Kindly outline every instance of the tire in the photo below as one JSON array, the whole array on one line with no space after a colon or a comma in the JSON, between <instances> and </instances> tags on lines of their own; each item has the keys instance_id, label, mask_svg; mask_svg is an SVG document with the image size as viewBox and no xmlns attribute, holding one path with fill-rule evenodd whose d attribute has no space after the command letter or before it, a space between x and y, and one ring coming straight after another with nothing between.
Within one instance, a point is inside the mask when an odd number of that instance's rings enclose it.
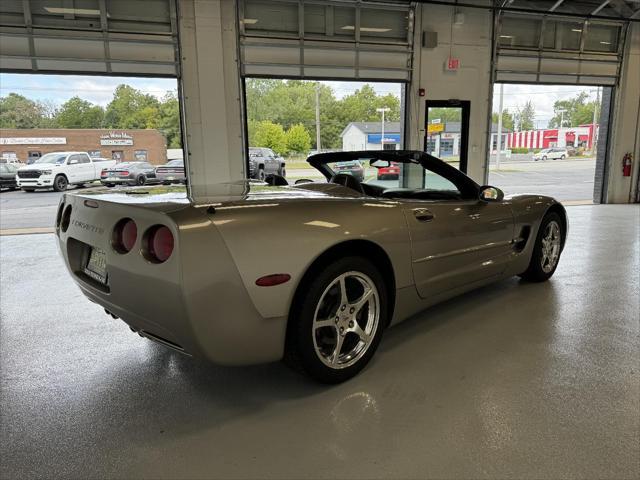
<instances>
[{"instance_id":1,"label":"tire","mask_svg":"<svg viewBox=\"0 0 640 480\"><path fill-rule=\"evenodd\" d=\"M542 159L544 161L548 160L547 159L547 156L543 156Z\"/></svg>"},{"instance_id":2,"label":"tire","mask_svg":"<svg viewBox=\"0 0 640 480\"><path fill-rule=\"evenodd\" d=\"M106 183L108 184L104 184L109 188L112 188L116 185L112 183Z\"/></svg>"},{"instance_id":3,"label":"tire","mask_svg":"<svg viewBox=\"0 0 640 480\"><path fill-rule=\"evenodd\" d=\"M264 169L265 168L260 168L258 171L257 177L256 178L261 181L264 181L266 177L266 175Z\"/></svg>"},{"instance_id":4,"label":"tire","mask_svg":"<svg viewBox=\"0 0 640 480\"><path fill-rule=\"evenodd\" d=\"M286 169L285 167L281 167L278 172L278 176L279 175L283 177L286 177Z\"/></svg>"},{"instance_id":5,"label":"tire","mask_svg":"<svg viewBox=\"0 0 640 480\"><path fill-rule=\"evenodd\" d=\"M546 214L542 221L537 235L529 265L526 271L519 275L526 281L539 282L548 280L554 273L558 265L564 242L565 233L562 220L559 214L551 212ZM552 240L549 244L549 233L554 231L557 227L556 235L552 235Z\"/></svg>"},{"instance_id":6,"label":"tire","mask_svg":"<svg viewBox=\"0 0 640 480\"><path fill-rule=\"evenodd\" d=\"M55 177L53 184L53 190L57 192L65 191L66 190L68 186L68 182L67 178L63 175L59 175Z\"/></svg>"},{"instance_id":7,"label":"tire","mask_svg":"<svg viewBox=\"0 0 640 480\"><path fill-rule=\"evenodd\" d=\"M564 155L561 155L560 159L563 160L567 157L563 154Z\"/></svg>"},{"instance_id":8,"label":"tire","mask_svg":"<svg viewBox=\"0 0 640 480\"><path fill-rule=\"evenodd\" d=\"M388 313L388 298L385 283L381 274L370 261L361 257L351 256L334 261L312 276L309 281L301 284L290 314L284 361L291 367L304 372L317 381L330 384L335 384L348 380L360 372L372 358L381 340ZM359 308L357 303L363 299L366 285L371 294ZM343 299L340 279L344 279L347 301ZM324 325L318 326L318 320L322 320Z\"/></svg>"},{"instance_id":9,"label":"tire","mask_svg":"<svg viewBox=\"0 0 640 480\"><path fill-rule=\"evenodd\" d=\"M137 177L136 181L136 185L141 186L145 185L146 181L146 177L143 175L141 175Z\"/></svg>"}]
</instances>

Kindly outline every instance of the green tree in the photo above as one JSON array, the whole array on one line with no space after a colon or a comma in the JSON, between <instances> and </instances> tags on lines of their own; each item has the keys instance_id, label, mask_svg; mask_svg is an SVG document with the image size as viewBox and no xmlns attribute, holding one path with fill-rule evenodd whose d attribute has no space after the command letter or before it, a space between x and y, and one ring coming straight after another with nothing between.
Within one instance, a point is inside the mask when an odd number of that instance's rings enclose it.
<instances>
[{"instance_id":1,"label":"green tree","mask_svg":"<svg viewBox=\"0 0 640 480\"><path fill-rule=\"evenodd\" d=\"M93 104L76 96L74 96L62 105L56 113L55 118L57 126L61 128L102 128L104 116L104 111L102 107Z\"/></svg>"},{"instance_id":2,"label":"green tree","mask_svg":"<svg viewBox=\"0 0 640 480\"><path fill-rule=\"evenodd\" d=\"M287 148L285 131L282 126L267 120L259 122L256 126L253 139L254 143L249 146L270 148L279 154L285 154Z\"/></svg>"},{"instance_id":3,"label":"green tree","mask_svg":"<svg viewBox=\"0 0 640 480\"><path fill-rule=\"evenodd\" d=\"M502 122L503 129L509 131L513 131L515 123L513 115L507 109L503 109ZM495 112L492 115L492 123L498 125L499 113Z\"/></svg>"},{"instance_id":4,"label":"green tree","mask_svg":"<svg viewBox=\"0 0 640 480\"><path fill-rule=\"evenodd\" d=\"M166 138L168 148L181 148L180 111L178 98L174 92L168 92L161 101L159 110L160 116L158 127Z\"/></svg>"},{"instance_id":5,"label":"green tree","mask_svg":"<svg viewBox=\"0 0 640 480\"><path fill-rule=\"evenodd\" d=\"M429 109L428 115L429 121L440 119L440 123L461 122L461 109L457 108L433 108L433 107Z\"/></svg>"},{"instance_id":6,"label":"green tree","mask_svg":"<svg viewBox=\"0 0 640 480\"><path fill-rule=\"evenodd\" d=\"M32 100L15 93L10 93L4 97L0 97L0 128L22 128L26 129L52 126L50 105Z\"/></svg>"},{"instance_id":7,"label":"green tree","mask_svg":"<svg viewBox=\"0 0 640 480\"><path fill-rule=\"evenodd\" d=\"M517 107L514 120L516 129L520 131L532 130L534 129L535 113L535 108L532 101L528 100L523 107Z\"/></svg>"},{"instance_id":8,"label":"green tree","mask_svg":"<svg viewBox=\"0 0 640 480\"><path fill-rule=\"evenodd\" d=\"M559 100L554 103L554 115L549 122L549 128L561 127L560 123L562 118L564 119L564 127L570 127L593 123L593 117L597 102L593 101L587 102L589 96L587 92L583 91L573 98L565 100Z\"/></svg>"},{"instance_id":9,"label":"green tree","mask_svg":"<svg viewBox=\"0 0 640 480\"><path fill-rule=\"evenodd\" d=\"M288 152L305 153L309 152L311 145L311 138L308 132L303 125L299 124L289 128L286 133L286 147Z\"/></svg>"},{"instance_id":10,"label":"green tree","mask_svg":"<svg viewBox=\"0 0 640 480\"><path fill-rule=\"evenodd\" d=\"M145 94L130 86L122 84L115 88L113 100L107 105L105 113L105 126L108 128L137 128L141 129L150 128L157 128L159 122L160 112L159 113L160 103L153 95Z\"/></svg>"}]
</instances>

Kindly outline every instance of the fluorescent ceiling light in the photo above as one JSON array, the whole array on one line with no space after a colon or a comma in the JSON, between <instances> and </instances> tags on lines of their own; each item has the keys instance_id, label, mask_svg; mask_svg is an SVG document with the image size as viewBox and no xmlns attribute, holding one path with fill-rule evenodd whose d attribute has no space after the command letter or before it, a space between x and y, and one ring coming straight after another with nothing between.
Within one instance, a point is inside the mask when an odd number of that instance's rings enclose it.
<instances>
[{"instance_id":1,"label":"fluorescent ceiling light","mask_svg":"<svg viewBox=\"0 0 640 480\"><path fill-rule=\"evenodd\" d=\"M514 37L510 35L500 35L500 38L511 39Z\"/></svg>"},{"instance_id":2,"label":"fluorescent ceiling light","mask_svg":"<svg viewBox=\"0 0 640 480\"><path fill-rule=\"evenodd\" d=\"M59 14L85 15L93 15L100 16L100 10L94 9L71 8L55 7L44 7L45 10L50 13Z\"/></svg>"},{"instance_id":3,"label":"fluorescent ceiling light","mask_svg":"<svg viewBox=\"0 0 640 480\"><path fill-rule=\"evenodd\" d=\"M611 45L611 42L604 41L600 41L599 43L605 45Z\"/></svg>"},{"instance_id":4,"label":"fluorescent ceiling light","mask_svg":"<svg viewBox=\"0 0 640 480\"><path fill-rule=\"evenodd\" d=\"M389 28L367 27L360 27L360 32L382 33L391 31L391 29ZM355 30L355 27L352 25L347 25L340 28L343 30Z\"/></svg>"},{"instance_id":5,"label":"fluorescent ceiling light","mask_svg":"<svg viewBox=\"0 0 640 480\"><path fill-rule=\"evenodd\" d=\"M245 24L252 25L257 23L259 19L245 18L241 21Z\"/></svg>"},{"instance_id":6,"label":"fluorescent ceiling light","mask_svg":"<svg viewBox=\"0 0 640 480\"><path fill-rule=\"evenodd\" d=\"M582 31L582 29L572 29L572 32L576 32L581 33Z\"/></svg>"}]
</instances>

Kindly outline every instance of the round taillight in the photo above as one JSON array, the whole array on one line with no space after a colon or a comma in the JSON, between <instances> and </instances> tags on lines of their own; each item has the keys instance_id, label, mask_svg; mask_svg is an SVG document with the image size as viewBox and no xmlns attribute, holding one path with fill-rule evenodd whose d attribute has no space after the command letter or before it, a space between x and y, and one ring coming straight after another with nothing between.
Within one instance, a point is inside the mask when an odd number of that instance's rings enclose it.
<instances>
[{"instance_id":1,"label":"round taillight","mask_svg":"<svg viewBox=\"0 0 640 480\"><path fill-rule=\"evenodd\" d=\"M70 220L72 209L71 205L68 205L65 209L62 215L60 226L62 232L66 232L70 224Z\"/></svg>"},{"instance_id":2,"label":"round taillight","mask_svg":"<svg viewBox=\"0 0 640 480\"><path fill-rule=\"evenodd\" d=\"M129 218L124 218L119 221L114 228L112 240L113 248L119 253L125 254L132 250L135 245L137 238L137 227L135 222Z\"/></svg>"},{"instance_id":3,"label":"round taillight","mask_svg":"<svg viewBox=\"0 0 640 480\"><path fill-rule=\"evenodd\" d=\"M150 261L154 263L164 263L171 255L174 248L174 238L172 232L168 227L161 225L157 225L150 228L145 235L143 254Z\"/></svg>"}]
</instances>

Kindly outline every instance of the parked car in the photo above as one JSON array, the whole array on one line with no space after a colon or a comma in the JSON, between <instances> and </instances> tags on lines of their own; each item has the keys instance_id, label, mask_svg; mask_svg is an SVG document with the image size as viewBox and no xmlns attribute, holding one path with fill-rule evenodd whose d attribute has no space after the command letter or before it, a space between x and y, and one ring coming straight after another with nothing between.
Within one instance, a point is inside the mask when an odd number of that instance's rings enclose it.
<instances>
[{"instance_id":1,"label":"parked car","mask_svg":"<svg viewBox=\"0 0 640 480\"><path fill-rule=\"evenodd\" d=\"M13 190L17 188L16 171L17 173L18 168L15 164L11 163L0 163L0 188L7 188Z\"/></svg>"},{"instance_id":2,"label":"parked car","mask_svg":"<svg viewBox=\"0 0 640 480\"><path fill-rule=\"evenodd\" d=\"M569 154L566 148L547 148L542 150L538 153L533 155L533 159L534 161L551 159L555 160L556 159L562 159L568 158Z\"/></svg>"},{"instance_id":3,"label":"parked car","mask_svg":"<svg viewBox=\"0 0 640 480\"><path fill-rule=\"evenodd\" d=\"M350 174L356 178L360 181L364 181L365 173L365 169L360 161L346 161L344 162L337 162L334 167L336 173Z\"/></svg>"},{"instance_id":4,"label":"parked car","mask_svg":"<svg viewBox=\"0 0 640 480\"><path fill-rule=\"evenodd\" d=\"M184 163L183 159L176 159L170 161L166 164L157 167L155 171L158 181L166 185L174 183L184 183L186 179Z\"/></svg>"},{"instance_id":5,"label":"parked car","mask_svg":"<svg viewBox=\"0 0 640 480\"><path fill-rule=\"evenodd\" d=\"M18 158L16 157L0 157L0 164L13 164L18 166L22 165Z\"/></svg>"},{"instance_id":6,"label":"parked car","mask_svg":"<svg viewBox=\"0 0 640 480\"><path fill-rule=\"evenodd\" d=\"M134 186L136 185L141 186L150 183L158 183L156 176L156 170L150 163L138 161L139 162L121 162L112 167L103 169L100 176L100 180L102 184L111 187L120 184L124 184Z\"/></svg>"},{"instance_id":7,"label":"parked car","mask_svg":"<svg viewBox=\"0 0 640 480\"><path fill-rule=\"evenodd\" d=\"M286 165L284 159L280 156L276 155L270 148L249 147L249 178L256 179L264 181L267 175L272 174L276 174L285 177L286 175Z\"/></svg>"},{"instance_id":8,"label":"parked car","mask_svg":"<svg viewBox=\"0 0 640 480\"><path fill-rule=\"evenodd\" d=\"M395 162L391 162L388 167L382 167L378 169L377 176L377 180L383 180L392 179L394 180L399 178L400 170L400 166Z\"/></svg>"},{"instance_id":9,"label":"parked car","mask_svg":"<svg viewBox=\"0 0 640 480\"><path fill-rule=\"evenodd\" d=\"M358 373L372 358L386 328L433 304L497 280L518 275L529 281L545 281L554 274L565 242L568 221L563 206L552 198L540 195L505 195L496 187L479 185L459 170L423 151L375 151L318 154L307 159L328 181L316 182L282 186L256 185L246 181L207 186L213 204L191 204L185 192L168 194L163 187L146 187L143 196L97 190L70 192L62 196L55 224L59 250L74 281L90 300L102 306L111 316L123 319L135 332L175 350L223 364L254 364L282 359L322 382L339 383ZM376 183L363 183L351 174L335 173L333 163L363 161L373 168L388 167L392 161L424 168L425 188L388 188Z\"/></svg>"},{"instance_id":10,"label":"parked car","mask_svg":"<svg viewBox=\"0 0 640 480\"><path fill-rule=\"evenodd\" d=\"M29 192L39 189L52 188L56 191L62 191L67 189L68 185L76 185L80 186L100 179L101 170L116 165L116 161L100 158L92 158L85 152L55 152L46 154L34 160L32 164L19 168L17 174L17 184L23 190Z\"/></svg>"}]
</instances>

